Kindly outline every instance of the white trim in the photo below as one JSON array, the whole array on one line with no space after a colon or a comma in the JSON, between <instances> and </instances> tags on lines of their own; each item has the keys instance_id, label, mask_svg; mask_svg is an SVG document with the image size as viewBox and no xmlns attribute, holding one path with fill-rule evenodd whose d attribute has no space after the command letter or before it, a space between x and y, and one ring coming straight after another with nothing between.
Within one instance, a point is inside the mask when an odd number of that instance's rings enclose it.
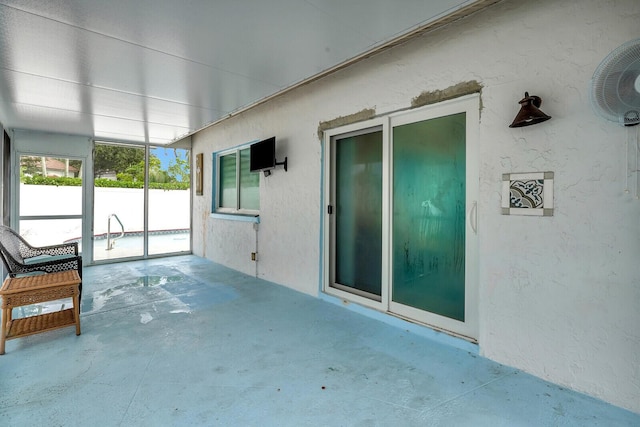
<instances>
[{"instance_id":1,"label":"white trim","mask_svg":"<svg viewBox=\"0 0 640 427\"><path fill-rule=\"evenodd\" d=\"M383 165L382 201L383 205L382 212L382 255L383 259L382 264L382 300L385 310L388 310L389 304L391 297L392 269L392 248L391 250L392 222L393 215L392 208L392 182L393 172L392 157L391 134L390 117L385 117L383 129L383 155L382 159Z\"/></svg>"},{"instance_id":2,"label":"white trim","mask_svg":"<svg viewBox=\"0 0 640 427\"><path fill-rule=\"evenodd\" d=\"M210 214L210 217L216 219L245 222L259 223L260 219L258 215L246 214L232 213L234 214L228 213L221 213L215 212Z\"/></svg>"}]
</instances>

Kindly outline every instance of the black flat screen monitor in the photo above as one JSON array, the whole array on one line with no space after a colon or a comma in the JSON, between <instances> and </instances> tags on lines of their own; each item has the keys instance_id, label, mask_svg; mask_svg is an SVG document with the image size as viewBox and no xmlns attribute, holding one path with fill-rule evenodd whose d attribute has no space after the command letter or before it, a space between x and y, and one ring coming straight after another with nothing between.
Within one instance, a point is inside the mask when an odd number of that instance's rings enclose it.
<instances>
[{"instance_id":1,"label":"black flat screen monitor","mask_svg":"<svg viewBox=\"0 0 640 427\"><path fill-rule=\"evenodd\" d=\"M250 172L257 172L275 168L276 164L275 151L275 137L272 137L253 144L250 147Z\"/></svg>"}]
</instances>

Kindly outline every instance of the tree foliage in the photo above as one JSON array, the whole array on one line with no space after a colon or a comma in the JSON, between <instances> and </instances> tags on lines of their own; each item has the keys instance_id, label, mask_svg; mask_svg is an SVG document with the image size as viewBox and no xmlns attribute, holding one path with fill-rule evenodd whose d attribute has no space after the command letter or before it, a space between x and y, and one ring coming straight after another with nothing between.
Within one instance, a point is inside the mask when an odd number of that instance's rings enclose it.
<instances>
[{"instance_id":1,"label":"tree foliage","mask_svg":"<svg viewBox=\"0 0 640 427\"><path fill-rule=\"evenodd\" d=\"M96 178L101 178L108 172L115 174L117 180L128 182L144 182L145 159L144 158L144 149L117 146L97 145L94 161L94 174ZM173 155L166 170L162 169L162 163L159 157L152 152L149 158L149 183L166 183L179 182L188 183L190 179L190 162L187 154L183 159L180 154L182 150L173 149ZM153 151L165 150L170 150L169 148L153 149Z\"/></svg>"},{"instance_id":2,"label":"tree foliage","mask_svg":"<svg viewBox=\"0 0 640 427\"><path fill-rule=\"evenodd\" d=\"M145 150L141 148L100 144L95 146L94 161L94 186L101 187L143 188L145 179ZM154 148L149 158L149 189L190 189L190 163L188 151L184 150L173 149L173 155L167 155L168 148ZM44 176L42 165L44 157L21 157L21 182L34 185L82 186L82 177L75 178L69 177L50 177ZM80 172L82 165L82 160L69 160L69 166ZM165 170L159 157L154 152L161 153L160 150L166 150L161 154L169 160L168 165ZM67 159L56 159L63 162ZM111 176L105 179L105 175Z\"/></svg>"},{"instance_id":3,"label":"tree foliage","mask_svg":"<svg viewBox=\"0 0 640 427\"><path fill-rule=\"evenodd\" d=\"M82 186L82 178L62 177L44 177L40 175L34 176L23 176L21 182L28 185L41 185L64 186ZM127 188L136 188L140 189L144 187L143 181L134 181L114 180L102 178L96 178L94 181L94 187ZM190 187L189 183L176 182L162 183L150 182L149 189L175 190L188 190Z\"/></svg>"},{"instance_id":4,"label":"tree foliage","mask_svg":"<svg viewBox=\"0 0 640 427\"><path fill-rule=\"evenodd\" d=\"M32 175L41 175L41 171L40 162L39 158L35 157L27 156L23 156L20 160L20 170L21 174Z\"/></svg>"},{"instance_id":5,"label":"tree foliage","mask_svg":"<svg viewBox=\"0 0 640 427\"><path fill-rule=\"evenodd\" d=\"M190 160L188 155L183 159L176 153L175 157L175 161L170 162L168 167L168 171L171 176L175 177L177 181L189 183L190 181Z\"/></svg>"},{"instance_id":6,"label":"tree foliage","mask_svg":"<svg viewBox=\"0 0 640 427\"><path fill-rule=\"evenodd\" d=\"M94 178L100 178L110 172L117 174L121 173L125 173L128 168L141 162L144 166L144 157L145 153L143 149L135 147L128 147L104 145L96 145L94 159Z\"/></svg>"}]
</instances>

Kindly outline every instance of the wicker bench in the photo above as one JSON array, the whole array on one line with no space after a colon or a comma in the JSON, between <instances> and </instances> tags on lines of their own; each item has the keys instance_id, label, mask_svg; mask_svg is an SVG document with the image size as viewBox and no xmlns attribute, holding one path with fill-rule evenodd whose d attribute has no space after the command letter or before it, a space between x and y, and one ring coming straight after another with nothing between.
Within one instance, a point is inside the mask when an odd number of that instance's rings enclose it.
<instances>
[{"instance_id":1,"label":"wicker bench","mask_svg":"<svg viewBox=\"0 0 640 427\"><path fill-rule=\"evenodd\" d=\"M0 342L0 355L5 354L5 341L42 332L75 325L76 329L76 335L80 335L79 296L79 285L81 280L76 269L54 273L14 278L8 276L0 289L0 295L2 299L2 320ZM65 298L73 298L73 308L66 309L44 314L16 319L12 319L12 308L17 307L56 300Z\"/></svg>"}]
</instances>

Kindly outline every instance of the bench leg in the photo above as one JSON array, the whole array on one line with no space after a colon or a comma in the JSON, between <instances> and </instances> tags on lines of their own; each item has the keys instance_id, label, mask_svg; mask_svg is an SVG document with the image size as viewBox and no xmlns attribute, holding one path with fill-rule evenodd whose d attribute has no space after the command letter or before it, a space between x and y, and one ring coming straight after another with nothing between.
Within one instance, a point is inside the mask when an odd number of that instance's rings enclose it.
<instances>
[{"instance_id":1,"label":"bench leg","mask_svg":"<svg viewBox=\"0 0 640 427\"><path fill-rule=\"evenodd\" d=\"M80 308L79 299L80 301L79 295L75 295L73 298L74 320L75 320L76 330L76 335L80 335L81 333L80 318Z\"/></svg>"},{"instance_id":2,"label":"bench leg","mask_svg":"<svg viewBox=\"0 0 640 427\"><path fill-rule=\"evenodd\" d=\"M1 323L2 321L0 336L0 355L5 355L5 345L8 323L10 319L11 308L2 308L2 316Z\"/></svg>"}]
</instances>

